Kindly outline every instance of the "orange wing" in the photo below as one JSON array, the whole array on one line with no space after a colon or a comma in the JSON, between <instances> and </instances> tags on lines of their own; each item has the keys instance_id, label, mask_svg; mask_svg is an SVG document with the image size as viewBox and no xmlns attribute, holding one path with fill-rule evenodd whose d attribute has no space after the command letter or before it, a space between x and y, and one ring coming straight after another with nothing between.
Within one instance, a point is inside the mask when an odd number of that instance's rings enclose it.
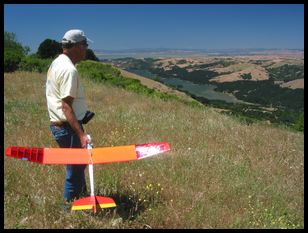
<instances>
[{"instance_id":1,"label":"orange wing","mask_svg":"<svg viewBox=\"0 0 308 233\"><path fill-rule=\"evenodd\" d=\"M170 150L170 145L166 142L158 142L156 143L142 144L125 146L105 147L89 149L79 148L40 148L22 147L14 146L6 148L6 156L12 157L23 160L45 164L99 164L117 162L121 162L141 159L158 154L166 152Z\"/></svg>"}]
</instances>

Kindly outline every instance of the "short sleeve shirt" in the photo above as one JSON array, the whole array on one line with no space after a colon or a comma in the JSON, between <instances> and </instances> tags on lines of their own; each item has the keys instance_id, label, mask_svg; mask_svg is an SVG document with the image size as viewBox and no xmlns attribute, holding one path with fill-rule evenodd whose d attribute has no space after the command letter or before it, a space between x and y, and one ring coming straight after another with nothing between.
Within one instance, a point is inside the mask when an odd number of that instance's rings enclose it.
<instances>
[{"instance_id":1,"label":"short sleeve shirt","mask_svg":"<svg viewBox=\"0 0 308 233\"><path fill-rule=\"evenodd\" d=\"M83 86L79 79L77 69L71 61L69 57L64 54L60 54L51 64L47 73L46 87L46 91L47 105L50 121L54 122L57 121L67 121L67 120L62 110L62 99L63 99L69 96L73 97L74 99L72 106L76 117L78 120L82 120L87 110L87 106L84 95Z\"/></svg>"}]
</instances>

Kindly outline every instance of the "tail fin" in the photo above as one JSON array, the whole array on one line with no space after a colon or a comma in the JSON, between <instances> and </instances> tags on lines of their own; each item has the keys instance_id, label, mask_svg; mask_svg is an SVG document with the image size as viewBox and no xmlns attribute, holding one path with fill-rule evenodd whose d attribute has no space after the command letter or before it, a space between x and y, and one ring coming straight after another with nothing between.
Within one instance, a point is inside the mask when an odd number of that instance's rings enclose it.
<instances>
[{"instance_id":1,"label":"tail fin","mask_svg":"<svg viewBox=\"0 0 308 233\"><path fill-rule=\"evenodd\" d=\"M96 208L97 206L102 209L103 208L107 208L116 207L116 205L113 199L108 197L98 196L89 196L91 197L82 198L75 201L73 203L71 210L85 210L92 209L95 214L96 212Z\"/></svg>"}]
</instances>

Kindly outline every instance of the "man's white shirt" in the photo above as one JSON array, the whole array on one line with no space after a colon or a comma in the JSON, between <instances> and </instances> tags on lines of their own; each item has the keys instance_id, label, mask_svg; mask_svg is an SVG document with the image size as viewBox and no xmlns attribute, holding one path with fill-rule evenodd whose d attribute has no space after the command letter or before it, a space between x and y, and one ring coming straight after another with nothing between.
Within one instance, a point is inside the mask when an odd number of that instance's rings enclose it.
<instances>
[{"instance_id":1,"label":"man's white shirt","mask_svg":"<svg viewBox=\"0 0 308 233\"><path fill-rule=\"evenodd\" d=\"M72 106L76 117L78 120L82 120L87 110L87 106L84 95L83 86L79 79L77 69L71 61L69 57L64 54L60 54L51 64L47 73L46 88L47 107L50 119L51 122L62 121L67 121L67 120L62 110L62 99L69 96L73 97L74 99Z\"/></svg>"}]
</instances>

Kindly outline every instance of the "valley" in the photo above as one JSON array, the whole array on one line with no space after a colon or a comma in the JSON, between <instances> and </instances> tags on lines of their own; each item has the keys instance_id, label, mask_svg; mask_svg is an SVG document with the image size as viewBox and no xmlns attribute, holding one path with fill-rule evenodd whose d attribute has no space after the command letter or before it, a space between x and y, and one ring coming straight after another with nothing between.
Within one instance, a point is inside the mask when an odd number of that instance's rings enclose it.
<instances>
[{"instance_id":1,"label":"valley","mask_svg":"<svg viewBox=\"0 0 308 233\"><path fill-rule=\"evenodd\" d=\"M208 105L218 108L224 109L226 113L243 117L247 122L251 122L255 120L265 120L272 123L282 123L287 125L291 125L295 123L304 110L304 55L295 53L293 54L273 54L251 55L225 56L202 56L180 57L158 57L136 58L130 57L104 60L104 62L109 63L121 69L149 79L155 81L162 83L175 90L183 92L202 103Z\"/></svg>"}]
</instances>

